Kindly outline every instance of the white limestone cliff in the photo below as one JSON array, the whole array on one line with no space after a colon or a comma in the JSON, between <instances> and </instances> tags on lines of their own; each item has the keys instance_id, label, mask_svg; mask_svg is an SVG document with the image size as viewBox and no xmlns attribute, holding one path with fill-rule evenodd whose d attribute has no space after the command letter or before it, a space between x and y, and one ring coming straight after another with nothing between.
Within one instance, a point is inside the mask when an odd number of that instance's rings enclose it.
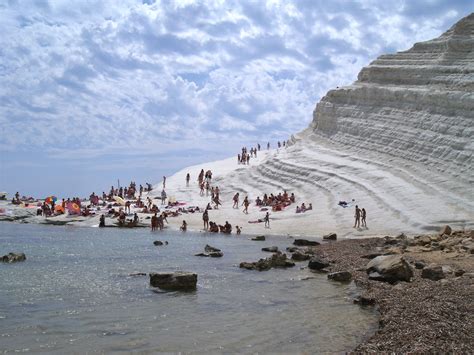
<instances>
[{"instance_id":1,"label":"white limestone cliff","mask_svg":"<svg viewBox=\"0 0 474 355\"><path fill-rule=\"evenodd\" d=\"M421 163L465 182L474 183L473 173L474 129L474 13L459 21L439 38L416 44L407 51L381 56L360 72L357 81L349 86L329 91L325 97L317 104L310 129L316 134L324 136L341 145L385 154Z\"/></svg>"}]
</instances>

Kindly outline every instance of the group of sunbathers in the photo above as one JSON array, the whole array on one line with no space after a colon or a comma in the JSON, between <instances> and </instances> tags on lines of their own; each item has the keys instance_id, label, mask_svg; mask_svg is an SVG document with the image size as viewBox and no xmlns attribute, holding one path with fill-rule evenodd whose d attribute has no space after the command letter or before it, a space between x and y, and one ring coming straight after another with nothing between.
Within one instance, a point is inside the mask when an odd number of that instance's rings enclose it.
<instances>
[{"instance_id":1,"label":"group of sunbathers","mask_svg":"<svg viewBox=\"0 0 474 355\"><path fill-rule=\"evenodd\" d=\"M313 209L312 204L313 203L309 203L308 207L307 205L306 207L305 203L302 203L301 207L299 206L296 207L296 213L303 213L305 212Z\"/></svg>"},{"instance_id":2,"label":"group of sunbathers","mask_svg":"<svg viewBox=\"0 0 474 355\"><path fill-rule=\"evenodd\" d=\"M290 205L295 202L295 197L294 193L289 194L285 191L275 196L271 193L270 195L264 194L263 199L258 196L255 202L257 206L262 207L261 211L265 211L268 210L264 207L271 207L273 212L282 211L286 207Z\"/></svg>"}]
</instances>

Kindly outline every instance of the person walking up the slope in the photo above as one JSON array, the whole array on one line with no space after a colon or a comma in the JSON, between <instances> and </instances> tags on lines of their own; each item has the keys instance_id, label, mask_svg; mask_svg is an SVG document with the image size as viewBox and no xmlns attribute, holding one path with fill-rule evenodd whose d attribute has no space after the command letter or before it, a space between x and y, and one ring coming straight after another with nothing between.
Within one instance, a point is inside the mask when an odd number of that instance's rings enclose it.
<instances>
[{"instance_id":1,"label":"person walking up the slope","mask_svg":"<svg viewBox=\"0 0 474 355\"><path fill-rule=\"evenodd\" d=\"M362 228L363 227L365 227L367 230L366 219L366 212L365 208L362 208L361 213Z\"/></svg>"},{"instance_id":2,"label":"person walking up the slope","mask_svg":"<svg viewBox=\"0 0 474 355\"><path fill-rule=\"evenodd\" d=\"M166 176L163 176L163 189L167 188L166 187Z\"/></svg>"},{"instance_id":3,"label":"person walking up the slope","mask_svg":"<svg viewBox=\"0 0 474 355\"><path fill-rule=\"evenodd\" d=\"M187 172L186 179L186 187L189 187L190 178L190 174L188 173Z\"/></svg>"},{"instance_id":4,"label":"person walking up the slope","mask_svg":"<svg viewBox=\"0 0 474 355\"><path fill-rule=\"evenodd\" d=\"M355 220L354 227L352 228L360 228L360 221L361 211L357 204L355 207L355 216L354 214Z\"/></svg>"}]
</instances>

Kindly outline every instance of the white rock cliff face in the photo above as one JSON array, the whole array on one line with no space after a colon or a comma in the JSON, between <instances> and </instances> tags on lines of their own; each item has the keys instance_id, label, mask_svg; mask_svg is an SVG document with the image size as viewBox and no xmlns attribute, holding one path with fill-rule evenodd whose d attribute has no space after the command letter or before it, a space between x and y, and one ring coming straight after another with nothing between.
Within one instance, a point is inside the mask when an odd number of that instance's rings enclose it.
<instances>
[{"instance_id":1,"label":"white rock cliff face","mask_svg":"<svg viewBox=\"0 0 474 355\"><path fill-rule=\"evenodd\" d=\"M340 145L378 152L420 163L465 182L474 183L473 173L474 129L474 13L460 21L440 37L432 40L416 44L407 51L381 56L360 72L357 81L349 86L331 91L317 104L310 129L316 134L325 136L331 141Z\"/></svg>"}]
</instances>

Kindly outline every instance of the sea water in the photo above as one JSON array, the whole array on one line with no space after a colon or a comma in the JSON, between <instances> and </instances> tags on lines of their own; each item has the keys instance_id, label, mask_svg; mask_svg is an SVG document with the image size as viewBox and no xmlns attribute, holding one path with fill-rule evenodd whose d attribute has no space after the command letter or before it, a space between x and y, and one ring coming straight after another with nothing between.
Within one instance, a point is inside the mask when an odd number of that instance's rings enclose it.
<instances>
[{"instance_id":1,"label":"sea water","mask_svg":"<svg viewBox=\"0 0 474 355\"><path fill-rule=\"evenodd\" d=\"M150 352L224 352L228 353L283 352L336 352L349 350L376 329L376 312L352 304L351 297L356 291L354 284L341 284L329 281L324 274L313 273L305 267L308 262L298 263L296 267L262 272L239 269L240 261L254 261L271 255L261 251L262 247L275 245L284 250L293 240L283 237L270 237L264 242L251 241L245 236L212 235L204 233L152 232L148 229L86 228L5 223L0 223L0 256L12 252L24 252L28 259L24 262L0 265L0 352L42 352L67 353L131 351ZM195 292L162 292L149 286L149 276L128 276L133 273L171 271L177 270L197 272L198 286ZM221 258L195 257L208 244L221 249L225 255ZM154 247L153 240L168 241L168 245Z\"/></svg>"}]
</instances>

